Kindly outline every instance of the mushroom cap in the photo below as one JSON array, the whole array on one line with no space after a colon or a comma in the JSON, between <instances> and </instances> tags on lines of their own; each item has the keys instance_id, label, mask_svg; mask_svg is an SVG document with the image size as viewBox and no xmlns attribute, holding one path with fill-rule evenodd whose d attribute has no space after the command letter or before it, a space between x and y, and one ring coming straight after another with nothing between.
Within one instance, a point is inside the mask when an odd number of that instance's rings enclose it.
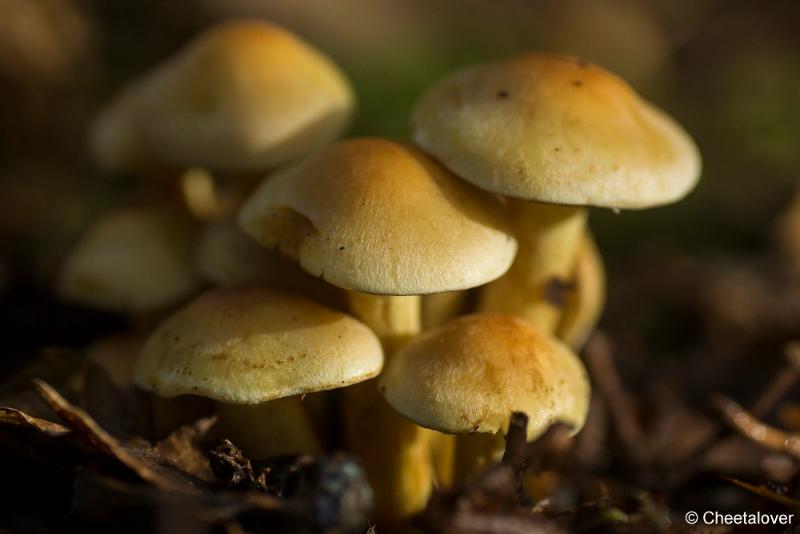
<instances>
[{"instance_id":1,"label":"mushroom cap","mask_svg":"<svg viewBox=\"0 0 800 534\"><path fill-rule=\"evenodd\" d=\"M392 141L366 138L348 140L329 146L298 164L268 177L245 204L239 215L239 223L246 233L265 246L279 248L281 252L297 260L306 271L337 286L368 293L400 295L422 294L474 287L499 277L508 269L516 251L516 242L509 231L500 200L460 180L416 148Z\"/></svg>"},{"instance_id":2,"label":"mushroom cap","mask_svg":"<svg viewBox=\"0 0 800 534\"><path fill-rule=\"evenodd\" d=\"M524 411L529 417L528 438L532 439L547 429L550 424L559 421L572 425L576 432L582 427L588 410L590 387L585 369L576 355L559 341L538 332L532 324L523 319L504 314L475 314L461 317L425 333L395 353L379 379L379 389L393 407L421 426L448 433L497 433L506 431L512 411Z\"/></svg>"},{"instance_id":3,"label":"mushroom cap","mask_svg":"<svg viewBox=\"0 0 800 534\"><path fill-rule=\"evenodd\" d=\"M664 113L638 96L625 82L604 70L571 57L545 54L528 54L499 62L479 65L452 74L431 87L417 104L412 117L412 132L415 142L465 179L484 189L516 198L561 204L624 208L644 208L676 201L687 195L699 179L700 157L694 142L678 124Z\"/></svg>"},{"instance_id":4,"label":"mushroom cap","mask_svg":"<svg viewBox=\"0 0 800 534\"><path fill-rule=\"evenodd\" d=\"M340 135L349 122L354 106L354 96L347 78L327 57L286 30L267 22L235 21L221 24L201 34L175 55L126 88L99 117L90 135L90 142L99 162L113 169L122 169L143 164L143 158L175 165L200 164L219 169L238 170L256 170L273 167L325 144Z\"/></svg>"},{"instance_id":5,"label":"mushroom cap","mask_svg":"<svg viewBox=\"0 0 800 534\"><path fill-rule=\"evenodd\" d=\"M206 292L164 321L149 337L137 363L134 380L138 385L166 398L190 393L223 402L251 404L289 396L342 387L374 377L380 372L383 362L382 350L378 339L365 325L353 318L292 294L261 287L240 287Z\"/></svg>"},{"instance_id":6,"label":"mushroom cap","mask_svg":"<svg viewBox=\"0 0 800 534\"><path fill-rule=\"evenodd\" d=\"M178 302L196 290L200 282L192 268L190 256L194 238L194 228L190 221L155 208L127 208L110 213L93 223L68 255L59 274L57 291L64 299L107 310L125 313L141 313L160 309Z\"/></svg>"}]
</instances>

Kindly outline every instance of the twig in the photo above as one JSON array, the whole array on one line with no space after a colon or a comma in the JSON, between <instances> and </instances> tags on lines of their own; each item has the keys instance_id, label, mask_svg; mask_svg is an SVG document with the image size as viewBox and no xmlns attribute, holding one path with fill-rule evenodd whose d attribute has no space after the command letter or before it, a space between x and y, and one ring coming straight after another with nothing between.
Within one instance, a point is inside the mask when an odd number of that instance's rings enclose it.
<instances>
[{"instance_id":1,"label":"twig","mask_svg":"<svg viewBox=\"0 0 800 534\"><path fill-rule=\"evenodd\" d=\"M524 471L527 462L526 453L527 436L528 416L522 412L513 412L510 419L508 431L505 438L506 442L506 446L502 460L505 463L509 464L516 472L520 473Z\"/></svg>"},{"instance_id":2,"label":"twig","mask_svg":"<svg viewBox=\"0 0 800 534\"><path fill-rule=\"evenodd\" d=\"M792 434L765 424L744 409L736 402L722 395L717 395L711 400L721 413L726 421L730 425L745 437L766 448L777 451L787 452L796 458L800 459L800 435Z\"/></svg>"},{"instance_id":3,"label":"twig","mask_svg":"<svg viewBox=\"0 0 800 534\"><path fill-rule=\"evenodd\" d=\"M751 405L752 417L761 418L771 411L774 407L800 379L800 342L789 342L784 349L784 354L790 366L782 369ZM675 483L684 479L692 474L708 454L720 441L731 433L730 427L719 426L707 439L704 443L697 447L692 454L674 468L668 478ZM711 402L719 409L718 399L726 397L718 396L712 397ZM745 411L737 404L740 410Z\"/></svg>"},{"instance_id":4,"label":"twig","mask_svg":"<svg viewBox=\"0 0 800 534\"><path fill-rule=\"evenodd\" d=\"M797 383L800 378L800 342L794 341L786 344L784 348L784 354L789 366L783 367L763 392L752 405L750 410L754 416L761 418L765 417L774 407Z\"/></svg>"},{"instance_id":5,"label":"twig","mask_svg":"<svg viewBox=\"0 0 800 534\"><path fill-rule=\"evenodd\" d=\"M623 386L611 356L611 349L606 336L597 331L590 339L584 354L588 368L595 382L610 408L610 416L631 459L636 464L645 464L649 456L644 432L637 419L630 395Z\"/></svg>"}]
</instances>

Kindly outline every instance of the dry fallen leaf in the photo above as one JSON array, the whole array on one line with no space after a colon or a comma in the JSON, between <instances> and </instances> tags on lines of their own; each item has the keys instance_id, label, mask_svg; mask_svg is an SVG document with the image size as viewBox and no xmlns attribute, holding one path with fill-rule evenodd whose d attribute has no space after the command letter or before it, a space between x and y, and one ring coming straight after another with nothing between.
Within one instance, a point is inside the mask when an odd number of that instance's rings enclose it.
<instances>
[{"instance_id":1,"label":"dry fallen leaf","mask_svg":"<svg viewBox=\"0 0 800 534\"><path fill-rule=\"evenodd\" d=\"M69 434L70 430L62 425L34 417L14 408L6 407L0 407L0 426L4 425L28 428L35 430L43 434L54 437Z\"/></svg>"}]
</instances>

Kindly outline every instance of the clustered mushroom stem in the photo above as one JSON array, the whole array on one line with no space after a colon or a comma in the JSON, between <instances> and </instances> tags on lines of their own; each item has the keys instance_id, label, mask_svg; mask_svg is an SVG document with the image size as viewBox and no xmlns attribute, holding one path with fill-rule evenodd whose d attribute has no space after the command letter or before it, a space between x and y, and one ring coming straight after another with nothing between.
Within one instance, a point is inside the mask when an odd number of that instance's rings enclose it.
<instances>
[{"instance_id":1,"label":"clustered mushroom stem","mask_svg":"<svg viewBox=\"0 0 800 534\"><path fill-rule=\"evenodd\" d=\"M602 312L606 296L606 288L605 271L601 255L589 231L585 231L583 235L575 263L570 294L555 335L576 351L582 350L599 319Z\"/></svg>"},{"instance_id":2,"label":"clustered mushroom stem","mask_svg":"<svg viewBox=\"0 0 800 534\"><path fill-rule=\"evenodd\" d=\"M584 207L545 204L513 200L512 205L516 237L519 243L518 253L511 267L507 273L484 288L479 305L479 310L511 313L523 316L531 321L543 332L553 334L557 327L567 298L568 283L571 279L582 236L586 227L587 211Z\"/></svg>"},{"instance_id":3,"label":"clustered mushroom stem","mask_svg":"<svg viewBox=\"0 0 800 534\"><path fill-rule=\"evenodd\" d=\"M241 404L218 403L217 408L219 430L251 457L259 459L289 454L320 454L321 448L299 395L251 405Z\"/></svg>"},{"instance_id":4,"label":"clustered mushroom stem","mask_svg":"<svg viewBox=\"0 0 800 534\"><path fill-rule=\"evenodd\" d=\"M431 437L435 432L416 425L395 411L379 394L374 382L364 382L345 389L343 395L345 428L349 447L358 457L365 469L375 495L375 521L386 524L393 524L422 510L430 497L434 483L434 474L431 459Z\"/></svg>"},{"instance_id":5,"label":"clustered mushroom stem","mask_svg":"<svg viewBox=\"0 0 800 534\"><path fill-rule=\"evenodd\" d=\"M410 516L424 507L436 479L431 451L435 432L419 426L398 414L378 393L374 383L365 383L346 389L344 397L346 431L350 445L362 460L376 495L376 511L378 519L392 524L397 518ZM393 352L421 331L421 301L419 296L402 296L378 295L349 292L351 312L374 331L383 344L386 359L390 359Z\"/></svg>"},{"instance_id":6,"label":"clustered mushroom stem","mask_svg":"<svg viewBox=\"0 0 800 534\"><path fill-rule=\"evenodd\" d=\"M191 214L199 220L211 220L218 216L220 209L220 202L213 175L205 167L195 166L186 170L180 175L179 182L180 191L184 204Z\"/></svg>"},{"instance_id":7,"label":"clustered mushroom stem","mask_svg":"<svg viewBox=\"0 0 800 534\"><path fill-rule=\"evenodd\" d=\"M502 433L493 434L485 433L478 433L474 434L466 434L457 436L455 454L453 475L455 484L461 484L484 466L501 458L505 448L505 439Z\"/></svg>"},{"instance_id":8,"label":"clustered mushroom stem","mask_svg":"<svg viewBox=\"0 0 800 534\"><path fill-rule=\"evenodd\" d=\"M425 295L421 297L421 304L422 324L423 330L437 326L457 317L465 307L468 297L468 293L463 290L459 291L450 291Z\"/></svg>"},{"instance_id":9,"label":"clustered mushroom stem","mask_svg":"<svg viewBox=\"0 0 800 534\"><path fill-rule=\"evenodd\" d=\"M390 357L392 352L421 331L421 308L420 297L415 295L409 296L375 295L356 292L349 292L351 310L354 316L358 318L373 330L382 342L387 357Z\"/></svg>"}]
</instances>

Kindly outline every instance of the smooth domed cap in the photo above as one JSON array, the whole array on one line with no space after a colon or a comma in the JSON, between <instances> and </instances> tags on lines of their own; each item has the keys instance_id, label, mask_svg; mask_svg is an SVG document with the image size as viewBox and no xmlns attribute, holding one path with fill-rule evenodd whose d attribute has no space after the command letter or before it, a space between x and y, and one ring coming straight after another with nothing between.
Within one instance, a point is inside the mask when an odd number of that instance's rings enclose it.
<instances>
[{"instance_id":1,"label":"smooth domed cap","mask_svg":"<svg viewBox=\"0 0 800 534\"><path fill-rule=\"evenodd\" d=\"M194 238L194 228L190 221L155 208L124 208L106 215L91 225L66 258L59 275L57 291L65 299L97 308L124 313L138 313L156 310L175 304L195 291L200 282L193 270L190 256Z\"/></svg>"},{"instance_id":2,"label":"smooth domed cap","mask_svg":"<svg viewBox=\"0 0 800 534\"><path fill-rule=\"evenodd\" d=\"M688 194L699 179L700 157L694 142L674 120L641 98L622 80L602 69L567 56L530 54L499 62L475 66L446 77L429 89L416 106L412 120L412 132L414 141L460 176L481 188L512 197L550 203L618 208L644 208L676 201Z\"/></svg>"},{"instance_id":3,"label":"smooth domed cap","mask_svg":"<svg viewBox=\"0 0 800 534\"><path fill-rule=\"evenodd\" d=\"M353 318L292 294L261 287L243 287L232 289L219 289L205 293L171 316L156 329L146 343L136 367L135 380L138 385L166 398L190 393L229 403L258 403L288 396L342 387L374 377L381 371L383 361L382 350L378 339L365 325Z\"/></svg>"},{"instance_id":4,"label":"smooth domed cap","mask_svg":"<svg viewBox=\"0 0 800 534\"><path fill-rule=\"evenodd\" d=\"M349 122L354 106L353 92L346 77L327 57L286 30L267 22L226 22L201 34L175 55L126 88L98 118L90 135L93 152L100 163L117 170L140 166L146 158L173 165L201 164L220 169L255 170L273 167L325 144L340 135Z\"/></svg>"},{"instance_id":5,"label":"smooth domed cap","mask_svg":"<svg viewBox=\"0 0 800 534\"><path fill-rule=\"evenodd\" d=\"M506 431L512 411L524 411L529 417L529 439L533 439L554 422L559 421L572 425L576 433L582 427L588 410L590 387L585 369L576 355L560 342L538 332L532 324L514 316L498 314L477 314L464 316L427 332L395 353L379 379L379 389L393 407L419 425L449 433L497 433Z\"/></svg>"},{"instance_id":6,"label":"smooth domed cap","mask_svg":"<svg viewBox=\"0 0 800 534\"><path fill-rule=\"evenodd\" d=\"M414 147L383 139L352 139L329 146L299 164L267 178L245 204L239 216L239 225L261 245L280 248L281 252L297 260L306 271L340 287L370 293L402 295L422 294L475 287L501 276L509 267L516 251L516 241L510 234L500 200L463 182Z\"/></svg>"}]
</instances>

